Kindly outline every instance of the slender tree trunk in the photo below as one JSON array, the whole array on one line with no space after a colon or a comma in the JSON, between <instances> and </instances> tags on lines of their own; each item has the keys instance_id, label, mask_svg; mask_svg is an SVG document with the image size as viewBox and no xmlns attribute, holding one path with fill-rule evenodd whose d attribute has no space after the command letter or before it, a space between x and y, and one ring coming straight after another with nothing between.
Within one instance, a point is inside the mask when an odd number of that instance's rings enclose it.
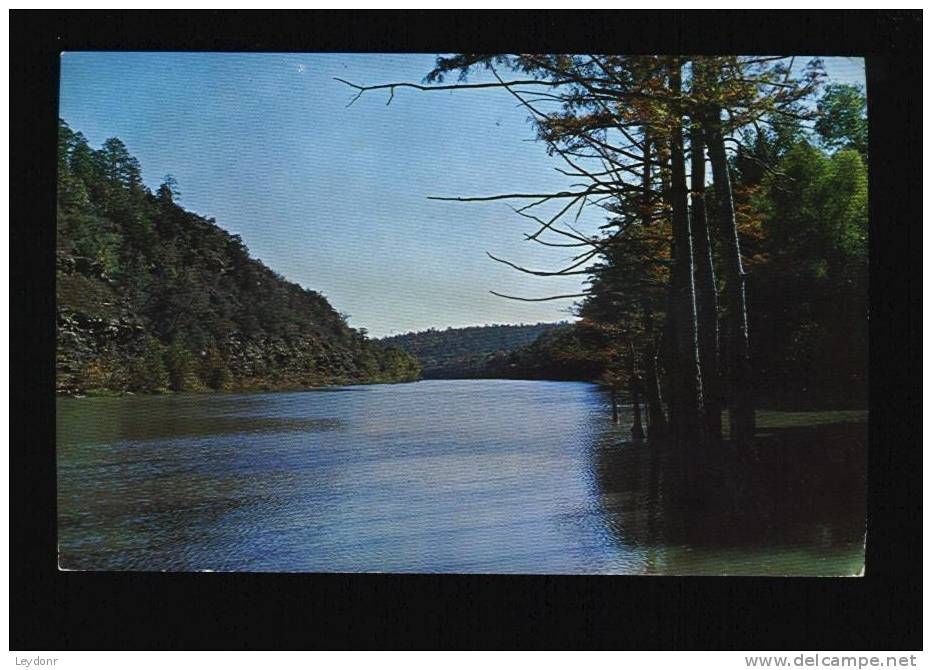
<instances>
[{"instance_id":1,"label":"slender tree trunk","mask_svg":"<svg viewBox=\"0 0 932 670\"><path fill-rule=\"evenodd\" d=\"M676 339L676 321L673 277L671 275L668 293L666 316L663 322L658 343L655 369L657 373L658 391L666 406L666 437L671 438L675 437L675 428L679 413L678 405L682 400L682 393L678 393L679 383L679 364L677 359L675 343ZM671 188L670 157L668 155L659 162L659 177L664 209L669 209ZM672 260L676 255L676 240L671 237L670 256ZM669 151L669 141L665 147Z\"/></svg>"},{"instance_id":2,"label":"slender tree trunk","mask_svg":"<svg viewBox=\"0 0 932 670\"><path fill-rule=\"evenodd\" d=\"M662 439L667 433L667 421L663 407L658 370L658 358L657 345L654 329L653 311L644 301L642 305L646 339L653 348L645 354L646 363L645 406L647 416L648 436L651 440ZM652 209L653 199L650 191L653 184L652 166L653 162L652 157L653 142L649 129L645 127L643 133L643 153L641 215L641 226L646 230L652 226Z\"/></svg>"},{"instance_id":3,"label":"slender tree trunk","mask_svg":"<svg viewBox=\"0 0 932 670\"><path fill-rule=\"evenodd\" d=\"M695 263L696 294L698 325L698 336L707 430L710 438L717 441L722 437L720 390L719 378L719 339L717 289L705 203L705 177L706 169L704 140L701 125L696 121L692 121L690 129L691 178L691 231Z\"/></svg>"},{"instance_id":4,"label":"slender tree trunk","mask_svg":"<svg viewBox=\"0 0 932 670\"><path fill-rule=\"evenodd\" d=\"M661 390L658 359L660 347L654 332L653 312L647 307L644 318L646 339L651 343L653 349L646 354L646 374L645 395L648 429L648 438L652 440L665 438L667 432L667 420L663 406L663 396Z\"/></svg>"},{"instance_id":5,"label":"slender tree trunk","mask_svg":"<svg viewBox=\"0 0 932 670\"><path fill-rule=\"evenodd\" d=\"M637 382L632 383L632 399L633 421L631 432L632 438L635 442L643 441L645 435L642 423L640 399L640 395L637 389Z\"/></svg>"},{"instance_id":6,"label":"slender tree trunk","mask_svg":"<svg viewBox=\"0 0 932 670\"><path fill-rule=\"evenodd\" d=\"M629 372L629 385L632 402L633 419L633 423L631 431L633 441L638 442L642 441L645 435L643 427L641 414L642 380L639 367L637 353L633 341L629 341L629 348L630 363Z\"/></svg>"},{"instance_id":7,"label":"slender tree trunk","mask_svg":"<svg viewBox=\"0 0 932 670\"><path fill-rule=\"evenodd\" d=\"M679 390L682 386L680 379L680 368L675 344L676 334L675 314L673 309L674 297L671 279L668 313L660 339L658 351L658 372L662 373L659 378L661 395L666 400L667 414L667 436L672 439L677 437L678 416L682 413L680 407L683 401L683 394Z\"/></svg>"},{"instance_id":8,"label":"slender tree trunk","mask_svg":"<svg viewBox=\"0 0 932 670\"><path fill-rule=\"evenodd\" d=\"M732 440L742 443L750 442L755 430L755 419L746 291L746 276L743 269L730 179L726 157L720 110L714 108L706 119L705 128L713 177L720 242L719 246L723 272L723 299L727 322L729 360L727 365L728 375L728 392L730 423Z\"/></svg>"},{"instance_id":9,"label":"slender tree trunk","mask_svg":"<svg viewBox=\"0 0 932 670\"><path fill-rule=\"evenodd\" d=\"M678 113L670 134L671 184L669 195L672 213L673 263L671 280L672 298L671 312L674 316L675 332L674 346L677 365L677 377L672 387L678 398L673 426L678 442L684 444L705 443L703 390L699 348L693 249L687 196L682 118ZM681 89L681 65L676 61L671 72L671 94L678 97Z\"/></svg>"},{"instance_id":10,"label":"slender tree trunk","mask_svg":"<svg viewBox=\"0 0 932 670\"><path fill-rule=\"evenodd\" d=\"M648 436L651 440L661 439L667 435L667 419L664 411L658 371L658 348L654 331L653 311L644 301L642 305L646 339L653 348L645 354L646 361L645 408L647 416ZM642 198L641 203L641 226L646 230L652 226L652 209L653 199L650 191L653 184L652 166L653 162L652 157L653 142L649 129L645 127L643 134Z\"/></svg>"},{"instance_id":11,"label":"slender tree trunk","mask_svg":"<svg viewBox=\"0 0 932 670\"><path fill-rule=\"evenodd\" d=\"M643 137L643 155L642 178L641 217L641 226L645 229L650 228L652 223L651 211L651 207L653 200L651 195L652 177L652 139L650 135L649 130L645 127Z\"/></svg>"}]
</instances>

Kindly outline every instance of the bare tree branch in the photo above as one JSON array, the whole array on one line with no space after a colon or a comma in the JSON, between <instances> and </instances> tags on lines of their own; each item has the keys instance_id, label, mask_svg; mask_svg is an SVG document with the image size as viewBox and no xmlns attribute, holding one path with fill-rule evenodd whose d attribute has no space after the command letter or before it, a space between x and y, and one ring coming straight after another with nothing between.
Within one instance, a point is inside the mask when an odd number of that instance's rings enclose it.
<instances>
[{"instance_id":1,"label":"bare tree branch","mask_svg":"<svg viewBox=\"0 0 932 670\"><path fill-rule=\"evenodd\" d=\"M495 291L490 291L490 293L498 297L513 300L527 302L539 302L578 297L587 297L589 293L564 294L538 298L527 298L502 294Z\"/></svg>"},{"instance_id":2,"label":"bare tree branch","mask_svg":"<svg viewBox=\"0 0 932 670\"><path fill-rule=\"evenodd\" d=\"M353 83L338 77L334 77L335 80L359 91L346 106L352 106L366 91L387 90L391 91L387 104L391 103L396 88L410 88L422 91L497 88L501 88L503 84L490 82L469 84L462 83L447 85L424 85L407 82L397 82L385 84L365 86ZM557 81L533 80L517 80L508 82L508 85L537 85L555 87L567 83L571 83L570 80L564 81Z\"/></svg>"},{"instance_id":3,"label":"bare tree branch","mask_svg":"<svg viewBox=\"0 0 932 670\"><path fill-rule=\"evenodd\" d=\"M524 273L537 276L565 276L572 275L589 274L589 270L581 270L577 271L574 269L587 262L600 252L596 250L587 253L583 259L561 270L552 272L542 271L535 271L522 267L504 259L497 257L486 251L486 253L491 259Z\"/></svg>"},{"instance_id":4,"label":"bare tree branch","mask_svg":"<svg viewBox=\"0 0 932 670\"><path fill-rule=\"evenodd\" d=\"M599 194L611 194L610 192L600 191L596 191L592 188L579 192L573 192L563 191L555 193L543 194L514 193L491 196L475 196L471 197L453 196L428 196L429 200L467 202L473 202L490 201L512 199L530 199L535 198L544 201L554 199L571 198L575 199L582 196L594 193Z\"/></svg>"}]
</instances>

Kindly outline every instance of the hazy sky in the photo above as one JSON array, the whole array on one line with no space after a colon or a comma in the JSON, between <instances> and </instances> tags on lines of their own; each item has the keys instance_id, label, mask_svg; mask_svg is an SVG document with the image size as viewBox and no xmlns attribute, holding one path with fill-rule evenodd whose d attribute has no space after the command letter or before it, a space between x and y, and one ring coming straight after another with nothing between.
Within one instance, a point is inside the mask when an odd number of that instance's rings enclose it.
<instances>
[{"instance_id":1,"label":"hazy sky","mask_svg":"<svg viewBox=\"0 0 932 670\"><path fill-rule=\"evenodd\" d=\"M389 107L385 92L369 92L349 108L354 91L332 79L338 77L361 83L420 81L433 65L434 55L376 54L64 53L62 63L60 116L98 148L107 137L118 136L141 162L145 183L154 190L168 172L178 180L183 207L215 219L222 228L241 235L253 255L287 278L324 294L338 311L350 314L350 324L378 336L433 327L567 320L573 300L525 304L492 296L489 290L530 297L581 291L582 277L541 278L524 275L488 259L486 251L530 267L550 270L567 263L571 249L553 249L523 240L536 224L517 216L503 203L452 203L427 200L428 195L485 195L508 192L537 192L569 187L574 181L554 171L559 159L549 158L526 119L528 115L506 91L419 92L400 89ZM825 61L832 80L864 84L863 60L831 57ZM594 208L579 220L588 230L602 221L599 211Z\"/></svg>"}]
</instances>

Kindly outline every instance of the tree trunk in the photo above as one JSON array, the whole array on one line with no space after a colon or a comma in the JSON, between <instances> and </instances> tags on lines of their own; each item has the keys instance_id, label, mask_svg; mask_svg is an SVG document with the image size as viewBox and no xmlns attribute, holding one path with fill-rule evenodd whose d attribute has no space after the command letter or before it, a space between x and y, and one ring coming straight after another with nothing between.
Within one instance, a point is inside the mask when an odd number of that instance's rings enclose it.
<instances>
[{"instance_id":1,"label":"tree trunk","mask_svg":"<svg viewBox=\"0 0 932 670\"><path fill-rule=\"evenodd\" d=\"M753 438L755 427L752 368L751 364L746 291L746 276L743 269L732 192L719 109L713 109L705 120L705 128L713 177L720 242L719 247L722 260L724 290L722 295L727 323L729 361L727 366L728 376L728 394L731 436L732 440L745 444Z\"/></svg>"},{"instance_id":2,"label":"tree trunk","mask_svg":"<svg viewBox=\"0 0 932 670\"><path fill-rule=\"evenodd\" d=\"M705 443L703 391L699 347L693 249L688 208L686 181L682 117L678 115L672 126L670 138L671 186L668 194L672 211L673 263L671 278L671 312L674 317L674 346L676 362L676 377L671 388L677 397L673 427L678 443L685 444ZM681 86L681 65L676 61L671 72L671 94L679 97Z\"/></svg>"},{"instance_id":3,"label":"tree trunk","mask_svg":"<svg viewBox=\"0 0 932 670\"><path fill-rule=\"evenodd\" d=\"M648 307L645 311L645 331L646 339L652 343L653 349L645 354L646 364L646 374L645 395L648 429L648 436L649 440L663 439L667 433L667 420L663 406L663 395L661 391L660 378L658 367L659 345L654 334L653 312Z\"/></svg>"},{"instance_id":4,"label":"tree trunk","mask_svg":"<svg viewBox=\"0 0 932 670\"><path fill-rule=\"evenodd\" d=\"M630 363L629 370L629 387L632 401L633 421L631 432L633 441L638 442L644 440L644 433L641 414L642 380L638 362L637 353L633 341L629 341L629 348Z\"/></svg>"},{"instance_id":5,"label":"tree trunk","mask_svg":"<svg viewBox=\"0 0 932 670\"><path fill-rule=\"evenodd\" d=\"M615 424L619 423L619 412L617 396L617 391L614 387L610 389L610 394L612 409L612 422Z\"/></svg>"},{"instance_id":6,"label":"tree trunk","mask_svg":"<svg viewBox=\"0 0 932 670\"><path fill-rule=\"evenodd\" d=\"M652 139L646 127L644 131L643 149L642 184L641 215L641 226L646 229L650 228L652 224L651 209L652 199L651 195L652 177Z\"/></svg>"},{"instance_id":7,"label":"tree trunk","mask_svg":"<svg viewBox=\"0 0 932 670\"><path fill-rule=\"evenodd\" d=\"M652 440L661 439L667 435L667 419L664 411L658 371L658 348L654 331L653 311L644 301L642 305L646 339L654 349L645 353L646 367L645 409L647 415L648 437ZM643 149L641 226L648 230L653 224L651 213L652 197L650 192L652 185L652 153L653 141L646 126L644 130Z\"/></svg>"},{"instance_id":8,"label":"tree trunk","mask_svg":"<svg viewBox=\"0 0 932 670\"><path fill-rule=\"evenodd\" d=\"M642 423L640 397L640 390L639 392L640 380L636 379L632 379L631 388L632 401L633 421L631 432L633 441L638 442L642 441L645 436Z\"/></svg>"},{"instance_id":9,"label":"tree trunk","mask_svg":"<svg viewBox=\"0 0 932 670\"><path fill-rule=\"evenodd\" d=\"M706 169L704 139L700 124L693 120L690 129L691 179L691 231L695 263L696 294L698 325L698 337L707 430L710 438L717 441L722 438L720 385L719 380L719 339L717 289L705 203L705 177Z\"/></svg>"}]
</instances>

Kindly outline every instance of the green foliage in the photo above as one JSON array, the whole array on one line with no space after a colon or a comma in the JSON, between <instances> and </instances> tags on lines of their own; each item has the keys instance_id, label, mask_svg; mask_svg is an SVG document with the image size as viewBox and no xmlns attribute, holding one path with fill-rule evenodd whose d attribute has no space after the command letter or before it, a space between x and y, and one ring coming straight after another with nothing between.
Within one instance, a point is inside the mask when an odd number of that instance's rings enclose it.
<instances>
[{"instance_id":1,"label":"green foliage","mask_svg":"<svg viewBox=\"0 0 932 670\"><path fill-rule=\"evenodd\" d=\"M779 116L770 120L766 125L758 126L752 130L745 130L742 134L742 141L733 160L733 167L743 185L757 185L768 176L790 150L806 141L804 129L798 120L792 117Z\"/></svg>"},{"instance_id":2,"label":"green foliage","mask_svg":"<svg viewBox=\"0 0 932 670\"><path fill-rule=\"evenodd\" d=\"M77 385L80 390L86 393L98 394L102 391L120 389L122 382L111 356L106 354L93 359L80 370L77 380Z\"/></svg>"},{"instance_id":3,"label":"green foliage","mask_svg":"<svg viewBox=\"0 0 932 670\"><path fill-rule=\"evenodd\" d=\"M215 346L210 345L204 352L200 362L200 378L211 390L230 390L233 382L233 377L220 351Z\"/></svg>"},{"instance_id":4,"label":"green foliage","mask_svg":"<svg viewBox=\"0 0 932 670\"><path fill-rule=\"evenodd\" d=\"M178 189L178 181L170 174L166 175L156 194L156 197L166 203L172 203L181 195Z\"/></svg>"},{"instance_id":5,"label":"green foliage","mask_svg":"<svg viewBox=\"0 0 932 670\"><path fill-rule=\"evenodd\" d=\"M489 363L487 376L525 379L572 380L597 380L605 371L605 360L602 352L605 343L601 336L582 324L578 323L547 330L531 343L516 350L505 356L496 357Z\"/></svg>"},{"instance_id":6,"label":"green foliage","mask_svg":"<svg viewBox=\"0 0 932 670\"><path fill-rule=\"evenodd\" d=\"M129 365L128 388L147 393L162 393L168 391L172 383L165 364L165 347L157 340L151 337L146 339L145 346L140 356Z\"/></svg>"},{"instance_id":7,"label":"green foliage","mask_svg":"<svg viewBox=\"0 0 932 670\"><path fill-rule=\"evenodd\" d=\"M379 378L384 381L412 381L420 378L421 372L420 364L416 358L398 347L389 347L379 352Z\"/></svg>"},{"instance_id":8,"label":"green foliage","mask_svg":"<svg viewBox=\"0 0 932 670\"><path fill-rule=\"evenodd\" d=\"M70 248L73 255L98 264L103 272L108 275L114 275L120 270L120 252L122 245L122 236L119 229L106 220L82 208L75 208L65 214L59 213L60 229L66 240L70 241Z\"/></svg>"},{"instance_id":9,"label":"green foliage","mask_svg":"<svg viewBox=\"0 0 932 670\"><path fill-rule=\"evenodd\" d=\"M142 185L141 170L137 159L130 155L124 143L117 138L110 138L105 141L101 150L96 154L101 171L106 180L113 186L131 190L141 189Z\"/></svg>"},{"instance_id":10,"label":"green foliage","mask_svg":"<svg viewBox=\"0 0 932 670\"><path fill-rule=\"evenodd\" d=\"M176 340L164 351L164 365L168 374L169 386L171 390L177 392L201 390L202 386L195 373L195 358L180 341Z\"/></svg>"},{"instance_id":11,"label":"green foliage","mask_svg":"<svg viewBox=\"0 0 932 670\"><path fill-rule=\"evenodd\" d=\"M865 267L868 250L868 181L867 168L861 154L851 149L836 152L831 159L822 215L829 228L827 232L836 251L839 265L843 268L850 268L852 263Z\"/></svg>"},{"instance_id":12,"label":"green foliage","mask_svg":"<svg viewBox=\"0 0 932 670\"><path fill-rule=\"evenodd\" d=\"M777 260L784 272L807 274L809 279L824 278L829 269L837 273L854 263L866 264L867 244L867 169L862 157L854 150L842 150L829 157L812 145L801 143L791 148L779 165L779 174L768 177L754 202L754 206L763 217L766 233L762 246L764 253Z\"/></svg>"},{"instance_id":13,"label":"green foliage","mask_svg":"<svg viewBox=\"0 0 932 670\"><path fill-rule=\"evenodd\" d=\"M762 379L766 380L764 393L779 402L806 403L817 397L824 404L866 397L867 341L868 206L867 191L867 169L862 155L852 149L842 149L830 155L807 143L799 143L786 152L775 174L766 178L752 200L752 210L760 217L764 234L758 242L759 260L751 269L751 293L756 307L751 325L756 336L754 354Z\"/></svg>"},{"instance_id":14,"label":"green foliage","mask_svg":"<svg viewBox=\"0 0 932 670\"><path fill-rule=\"evenodd\" d=\"M818 104L819 117L816 122L815 129L825 146L831 150L846 149L853 149L863 156L867 156L868 144L868 128L866 112L866 100L862 88L847 84L834 84L827 87Z\"/></svg>"}]
</instances>

